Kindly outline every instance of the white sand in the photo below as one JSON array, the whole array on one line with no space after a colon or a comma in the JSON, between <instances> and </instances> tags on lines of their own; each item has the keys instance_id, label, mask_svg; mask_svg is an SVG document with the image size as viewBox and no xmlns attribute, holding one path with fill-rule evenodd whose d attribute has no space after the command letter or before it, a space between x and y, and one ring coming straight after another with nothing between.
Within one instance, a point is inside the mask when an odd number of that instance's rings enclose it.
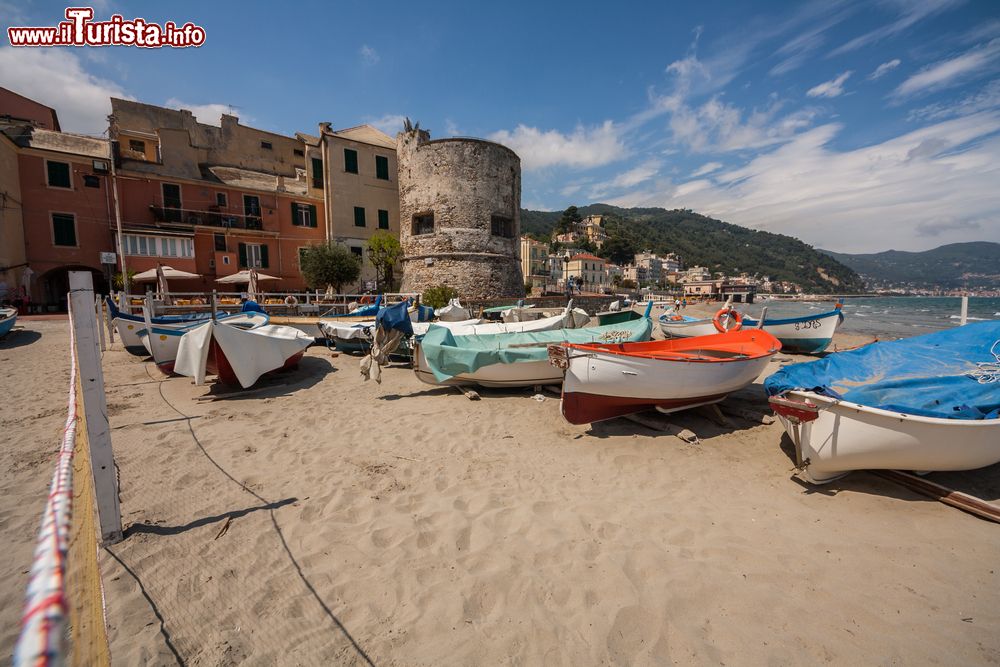
<instances>
[{"instance_id":1,"label":"white sand","mask_svg":"<svg viewBox=\"0 0 1000 667\"><path fill-rule=\"evenodd\" d=\"M312 347L298 372L276 381L286 385L227 401L197 402L208 391L184 378L163 379L153 366L118 350L105 355L108 395L128 538L102 557L114 659L119 664L173 664L172 649L188 664L369 664L383 665L764 663L911 664L1000 662L1000 528L861 472L818 490L797 483L780 424L720 427L690 412L672 420L703 437L698 446L621 419L585 428L570 426L560 418L556 396L532 401L531 391L481 391L483 401L470 401L455 391L421 385L407 368L387 368L381 386L360 381L357 359ZM17 419L4 410L2 528L11 548L3 564L4 651L9 652L30 553L65 405L65 323L36 323L43 339L15 351L4 349L4 396L14 395ZM1000 497L1000 466L982 471L935 477L993 499Z\"/></svg>"}]
</instances>

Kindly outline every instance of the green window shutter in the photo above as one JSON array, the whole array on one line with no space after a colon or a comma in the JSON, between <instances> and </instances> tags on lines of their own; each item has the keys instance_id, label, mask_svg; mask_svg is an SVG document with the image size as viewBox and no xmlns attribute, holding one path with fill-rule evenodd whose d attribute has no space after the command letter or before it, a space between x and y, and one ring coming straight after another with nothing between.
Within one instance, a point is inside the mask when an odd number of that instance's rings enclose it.
<instances>
[{"instance_id":1,"label":"green window shutter","mask_svg":"<svg viewBox=\"0 0 1000 667\"><path fill-rule=\"evenodd\" d=\"M357 174L359 173L358 166L358 154L356 150L344 148L345 168L345 172Z\"/></svg>"},{"instance_id":2,"label":"green window shutter","mask_svg":"<svg viewBox=\"0 0 1000 667\"><path fill-rule=\"evenodd\" d=\"M245 243L238 243L238 264L240 268L247 268L247 247Z\"/></svg>"},{"instance_id":3,"label":"green window shutter","mask_svg":"<svg viewBox=\"0 0 1000 667\"><path fill-rule=\"evenodd\" d=\"M314 205L309 205L309 218L310 222L309 226L313 228L317 227L318 218L317 217L317 207Z\"/></svg>"},{"instance_id":4,"label":"green window shutter","mask_svg":"<svg viewBox=\"0 0 1000 667\"><path fill-rule=\"evenodd\" d=\"M260 248L261 268L267 269L269 266L268 245L262 244Z\"/></svg>"},{"instance_id":5,"label":"green window shutter","mask_svg":"<svg viewBox=\"0 0 1000 667\"><path fill-rule=\"evenodd\" d=\"M323 163L321 158L311 158L312 168L313 187L321 189L323 188Z\"/></svg>"},{"instance_id":6,"label":"green window shutter","mask_svg":"<svg viewBox=\"0 0 1000 667\"><path fill-rule=\"evenodd\" d=\"M387 210L378 210L378 225L379 229L389 229L389 214Z\"/></svg>"},{"instance_id":7,"label":"green window shutter","mask_svg":"<svg viewBox=\"0 0 1000 667\"><path fill-rule=\"evenodd\" d=\"M366 227L365 214L365 209L362 207L354 207L354 211L355 227Z\"/></svg>"},{"instance_id":8,"label":"green window shutter","mask_svg":"<svg viewBox=\"0 0 1000 667\"><path fill-rule=\"evenodd\" d=\"M48 185L56 187L60 187L67 188L71 187L70 166L68 163L48 161L47 166Z\"/></svg>"},{"instance_id":9,"label":"green window shutter","mask_svg":"<svg viewBox=\"0 0 1000 667\"><path fill-rule=\"evenodd\" d=\"M67 214L52 214L53 234L53 243L57 246L66 246L75 247L77 244L76 237L74 216Z\"/></svg>"},{"instance_id":10,"label":"green window shutter","mask_svg":"<svg viewBox=\"0 0 1000 667\"><path fill-rule=\"evenodd\" d=\"M301 226L299 215L299 204L295 202L291 202L292 224L295 226Z\"/></svg>"},{"instance_id":11,"label":"green window shutter","mask_svg":"<svg viewBox=\"0 0 1000 667\"><path fill-rule=\"evenodd\" d=\"M383 180L389 180L389 167L388 158L383 156L376 156L376 178Z\"/></svg>"}]
</instances>

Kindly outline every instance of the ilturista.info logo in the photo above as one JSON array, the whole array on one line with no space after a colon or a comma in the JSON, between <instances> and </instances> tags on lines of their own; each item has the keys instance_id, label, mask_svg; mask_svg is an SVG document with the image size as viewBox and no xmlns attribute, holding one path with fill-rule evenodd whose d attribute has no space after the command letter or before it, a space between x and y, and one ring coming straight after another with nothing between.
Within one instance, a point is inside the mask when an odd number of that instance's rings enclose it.
<instances>
[{"instance_id":1,"label":"ilturista.info logo","mask_svg":"<svg viewBox=\"0 0 1000 667\"><path fill-rule=\"evenodd\" d=\"M108 21L93 21L94 11L92 7L67 7L64 14L67 20L59 22L56 26L9 27L7 31L10 44L15 47L76 46L132 46L144 48L181 48L201 46L205 42L206 32L204 28L189 22L179 26L174 21L168 21L161 25L139 17L129 20L118 14L112 15Z\"/></svg>"}]
</instances>

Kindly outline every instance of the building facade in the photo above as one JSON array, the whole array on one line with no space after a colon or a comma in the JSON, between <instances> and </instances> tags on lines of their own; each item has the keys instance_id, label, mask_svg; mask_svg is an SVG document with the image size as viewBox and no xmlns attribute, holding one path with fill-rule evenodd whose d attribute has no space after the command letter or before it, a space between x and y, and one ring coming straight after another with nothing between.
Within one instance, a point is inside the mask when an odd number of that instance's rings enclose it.
<instances>
[{"instance_id":1,"label":"building facade","mask_svg":"<svg viewBox=\"0 0 1000 667\"><path fill-rule=\"evenodd\" d=\"M509 148L489 141L456 138L431 141L429 132L409 127L397 136L397 154L399 165L400 238L404 253L402 291L420 292L439 285L449 285L465 297L481 299L523 296L524 288L519 251L521 172L519 157Z\"/></svg>"},{"instance_id":2,"label":"building facade","mask_svg":"<svg viewBox=\"0 0 1000 667\"><path fill-rule=\"evenodd\" d=\"M201 123L187 110L175 110L113 98L110 132L115 152L126 267L139 272L163 264L201 275L201 279L177 282L177 291L204 291L216 288L218 279L251 267L280 280L261 285L265 290L292 291L306 288L297 263L300 249L326 240L323 181L315 178L314 159L323 160L320 151L299 137L289 137L243 126L235 116L222 115L219 126Z\"/></svg>"},{"instance_id":3,"label":"building facade","mask_svg":"<svg viewBox=\"0 0 1000 667\"><path fill-rule=\"evenodd\" d=\"M605 292L608 286L605 260L589 253L581 253L570 257L567 267L567 273L569 280L578 285L582 291L597 292Z\"/></svg>"},{"instance_id":4,"label":"building facade","mask_svg":"<svg viewBox=\"0 0 1000 667\"><path fill-rule=\"evenodd\" d=\"M526 286L530 281L532 288L543 288L548 284L550 277L548 244L525 236L520 236L520 256L522 273Z\"/></svg>"}]
</instances>

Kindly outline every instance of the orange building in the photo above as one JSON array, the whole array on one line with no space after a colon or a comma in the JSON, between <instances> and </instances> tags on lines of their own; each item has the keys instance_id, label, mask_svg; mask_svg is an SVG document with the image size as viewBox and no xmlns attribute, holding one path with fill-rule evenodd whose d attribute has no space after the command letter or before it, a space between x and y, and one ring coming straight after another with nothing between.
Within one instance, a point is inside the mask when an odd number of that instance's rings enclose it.
<instances>
[{"instance_id":1,"label":"orange building","mask_svg":"<svg viewBox=\"0 0 1000 667\"><path fill-rule=\"evenodd\" d=\"M222 115L220 126L199 123L190 112L112 98L111 134L115 149L125 257L129 270L142 271L161 263L202 275L202 279L177 282L178 291L207 291L217 286L215 280L249 267L281 279L261 286L270 291L296 291L306 288L298 266L299 248L325 240L322 178L313 178L309 171L322 170L321 153L302 140L242 126L234 116Z\"/></svg>"}]
</instances>

